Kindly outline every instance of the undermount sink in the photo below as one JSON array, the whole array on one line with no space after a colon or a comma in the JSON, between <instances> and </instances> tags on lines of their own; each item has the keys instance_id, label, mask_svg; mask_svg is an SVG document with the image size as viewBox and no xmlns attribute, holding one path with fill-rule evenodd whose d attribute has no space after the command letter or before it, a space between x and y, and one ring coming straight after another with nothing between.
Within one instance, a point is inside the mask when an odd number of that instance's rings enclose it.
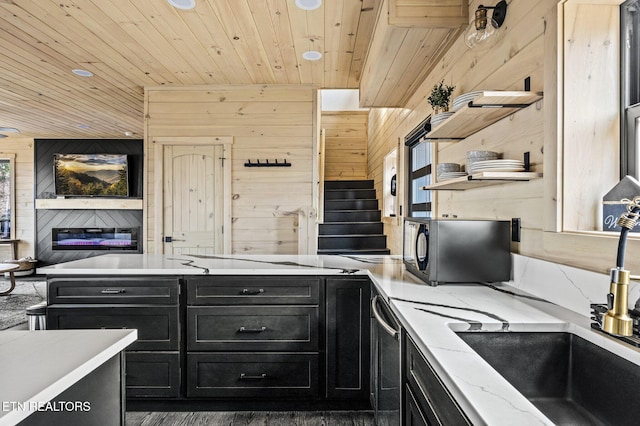
<instances>
[{"instance_id":1,"label":"undermount sink","mask_svg":"<svg viewBox=\"0 0 640 426\"><path fill-rule=\"evenodd\" d=\"M570 333L548 332L459 332L458 336L552 421L559 425L636 425L640 423L640 399L637 395L637 389L640 384L640 367L590 342Z\"/></svg>"}]
</instances>

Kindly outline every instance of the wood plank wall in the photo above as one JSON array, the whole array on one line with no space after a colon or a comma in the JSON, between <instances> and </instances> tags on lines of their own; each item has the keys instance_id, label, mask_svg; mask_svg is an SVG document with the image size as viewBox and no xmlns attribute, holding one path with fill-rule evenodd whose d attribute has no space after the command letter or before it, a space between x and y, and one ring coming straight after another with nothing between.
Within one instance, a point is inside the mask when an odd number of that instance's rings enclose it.
<instances>
[{"instance_id":1,"label":"wood plank wall","mask_svg":"<svg viewBox=\"0 0 640 426\"><path fill-rule=\"evenodd\" d=\"M325 131L325 157L324 180L362 180L367 179L367 145L368 111L345 111L343 112L322 112L321 119L321 126Z\"/></svg>"},{"instance_id":2,"label":"wood plank wall","mask_svg":"<svg viewBox=\"0 0 640 426\"><path fill-rule=\"evenodd\" d=\"M432 73L424 81L404 109L372 109L369 118L369 178L374 180L377 192L381 197L383 162L384 158L411 129L433 111L426 100L433 86L442 79L448 84L456 86L453 97L474 90L522 90L525 77L531 77L531 90L544 91L544 65L555 67L555 57L545 56L545 44L551 36L555 44L556 12L557 0L530 2L516 0L509 3L507 19L499 41L490 49L468 49L461 36L452 46ZM544 180L521 183L513 183L459 192L443 191L435 194L436 217L446 214L467 218L509 219L513 217L522 217L522 243L512 245L512 250L530 256L554 259L545 253L543 243ZM534 170L543 171L544 124L545 108L554 108L543 101L522 110L459 143L441 143L435 148L437 161L464 163L467 151L481 149L503 152L505 158L522 158L524 151L530 151ZM385 228L392 254L400 254L402 250L402 226L400 220L397 224L386 223ZM468 5L471 17L481 1L474 0ZM404 199L406 193L405 182L399 182L400 200ZM400 161L402 166L406 158L404 149Z\"/></svg>"},{"instance_id":3,"label":"wood plank wall","mask_svg":"<svg viewBox=\"0 0 640 426\"><path fill-rule=\"evenodd\" d=\"M317 91L314 85L217 85L190 87L151 87L146 89L145 104L145 138L147 161L146 187L147 247L153 253L156 222L153 217L154 207L153 154L153 137L202 137L231 136L233 140L230 161L224 162L232 167L232 252L240 254L298 254L298 224L299 212L317 208L314 204L314 149L317 138ZM244 163L250 160L287 160L293 166L280 168L246 168Z\"/></svg>"},{"instance_id":4,"label":"wood plank wall","mask_svg":"<svg viewBox=\"0 0 640 426\"><path fill-rule=\"evenodd\" d=\"M15 203L16 215L15 231L14 237L21 240L18 247L18 258L29 256L35 257L34 212L34 141L30 138L16 138L12 137L3 140L0 149L0 153L15 154L15 172L16 183L15 187L16 197ZM2 245L0 248L0 255L2 260L11 258L10 245Z\"/></svg>"}]
</instances>

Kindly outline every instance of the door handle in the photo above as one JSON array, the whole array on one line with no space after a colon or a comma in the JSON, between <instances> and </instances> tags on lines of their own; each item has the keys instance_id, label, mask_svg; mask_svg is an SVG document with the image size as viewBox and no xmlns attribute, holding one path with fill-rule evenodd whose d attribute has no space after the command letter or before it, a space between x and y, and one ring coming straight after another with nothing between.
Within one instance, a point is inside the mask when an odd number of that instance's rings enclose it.
<instances>
[{"instance_id":1,"label":"door handle","mask_svg":"<svg viewBox=\"0 0 640 426\"><path fill-rule=\"evenodd\" d=\"M256 290L251 290L244 288L240 293L240 294L245 295L255 295L262 294L266 291L265 290L261 288Z\"/></svg>"},{"instance_id":2,"label":"door handle","mask_svg":"<svg viewBox=\"0 0 640 426\"><path fill-rule=\"evenodd\" d=\"M377 306L378 298L381 296L377 295L372 298L371 307L373 314L377 321L388 334L392 336L395 340L399 340L399 331L395 329L390 325L386 322L384 320L378 310Z\"/></svg>"},{"instance_id":3,"label":"door handle","mask_svg":"<svg viewBox=\"0 0 640 426\"><path fill-rule=\"evenodd\" d=\"M126 290L124 289L117 289L108 288L101 290L101 294L122 294L126 292Z\"/></svg>"},{"instance_id":4,"label":"door handle","mask_svg":"<svg viewBox=\"0 0 640 426\"><path fill-rule=\"evenodd\" d=\"M245 333L260 333L265 331L268 329L264 326L263 326L259 328L247 328L243 326L241 326L238 330L238 332Z\"/></svg>"},{"instance_id":5,"label":"door handle","mask_svg":"<svg viewBox=\"0 0 640 426\"><path fill-rule=\"evenodd\" d=\"M177 239L170 236L166 236L164 239L165 242L167 243L176 242L176 241L183 242L187 240L182 239Z\"/></svg>"},{"instance_id":6,"label":"door handle","mask_svg":"<svg viewBox=\"0 0 640 426\"><path fill-rule=\"evenodd\" d=\"M265 373L263 373L259 375L250 375L245 373L241 373L239 378L241 379L239 380L263 380L267 378L267 374Z\"/></svg>"}]
</instances>

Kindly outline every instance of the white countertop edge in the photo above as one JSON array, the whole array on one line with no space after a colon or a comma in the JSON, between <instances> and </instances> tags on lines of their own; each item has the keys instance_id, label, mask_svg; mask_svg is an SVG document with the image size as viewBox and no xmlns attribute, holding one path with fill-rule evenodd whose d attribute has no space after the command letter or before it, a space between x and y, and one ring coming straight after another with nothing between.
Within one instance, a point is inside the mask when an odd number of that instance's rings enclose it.
<instances>
[{"instance_id":1,"label":"white countertop edge","mask_svg":"<svg viewBox=\"0 0 640 426\"><path fill-rule=\"evenodd\" d=\"M341 276L354 275L364 275L368 272L362 270L346 273L340 270L333 269L313 268L312 267L301 269L266 269L262 268L250 269L211 269L207 272L204 272L200 269L126 269L105 269L95 268L57 269L49 267L36 268L36 274L51 276L62 275L66 276L77 275L107 275L111 276L130 275L148 276L151 275L173 275L196 276L235 275L264 275L268 274L273 275L293 276L300 275L337 275Z\"/></svg>"},{"instance_id":2,"label":"white countertop edge","mask_svg":"<svg viewBox=\"0 0 640 426\"><path fill-rule=\"evenodd\" d=\"M102 365L114 356L122 351L129 345L137 340L137 330L111 330L123 333L123 336L115 342L104 348L96 355L77 367L43 389L39 390L31 397L24 401L18 401L23 403L37 402L35 403L49 402ZM15 425L34 413L26 410L23 411L13 410L5 412L0 411L0 425ZM31 331L27 333L47 333L50 331ZM76 331L86 332L88 330L73 330Z\"/></svg>"}]
</instances>

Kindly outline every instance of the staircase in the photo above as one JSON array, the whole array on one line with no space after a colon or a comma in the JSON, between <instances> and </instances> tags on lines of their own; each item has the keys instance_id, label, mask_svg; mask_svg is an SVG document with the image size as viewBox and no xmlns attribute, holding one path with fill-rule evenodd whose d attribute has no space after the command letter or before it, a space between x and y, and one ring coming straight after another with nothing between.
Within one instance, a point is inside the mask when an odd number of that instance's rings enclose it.
<instances>
[{"instance_id":1,"label":"staircase","mask_svg":"<svg viewBox=\"0 0 640 426\"><path fill-rule=\"evenodd\" d=\"M319 225L318 254L390 254L390 250L386 248L386 237L383 233L383 226L372 180L362 180L348 181L343 180L339 181L324 181L324 223Z\"/></svg>"}]
</instances>

